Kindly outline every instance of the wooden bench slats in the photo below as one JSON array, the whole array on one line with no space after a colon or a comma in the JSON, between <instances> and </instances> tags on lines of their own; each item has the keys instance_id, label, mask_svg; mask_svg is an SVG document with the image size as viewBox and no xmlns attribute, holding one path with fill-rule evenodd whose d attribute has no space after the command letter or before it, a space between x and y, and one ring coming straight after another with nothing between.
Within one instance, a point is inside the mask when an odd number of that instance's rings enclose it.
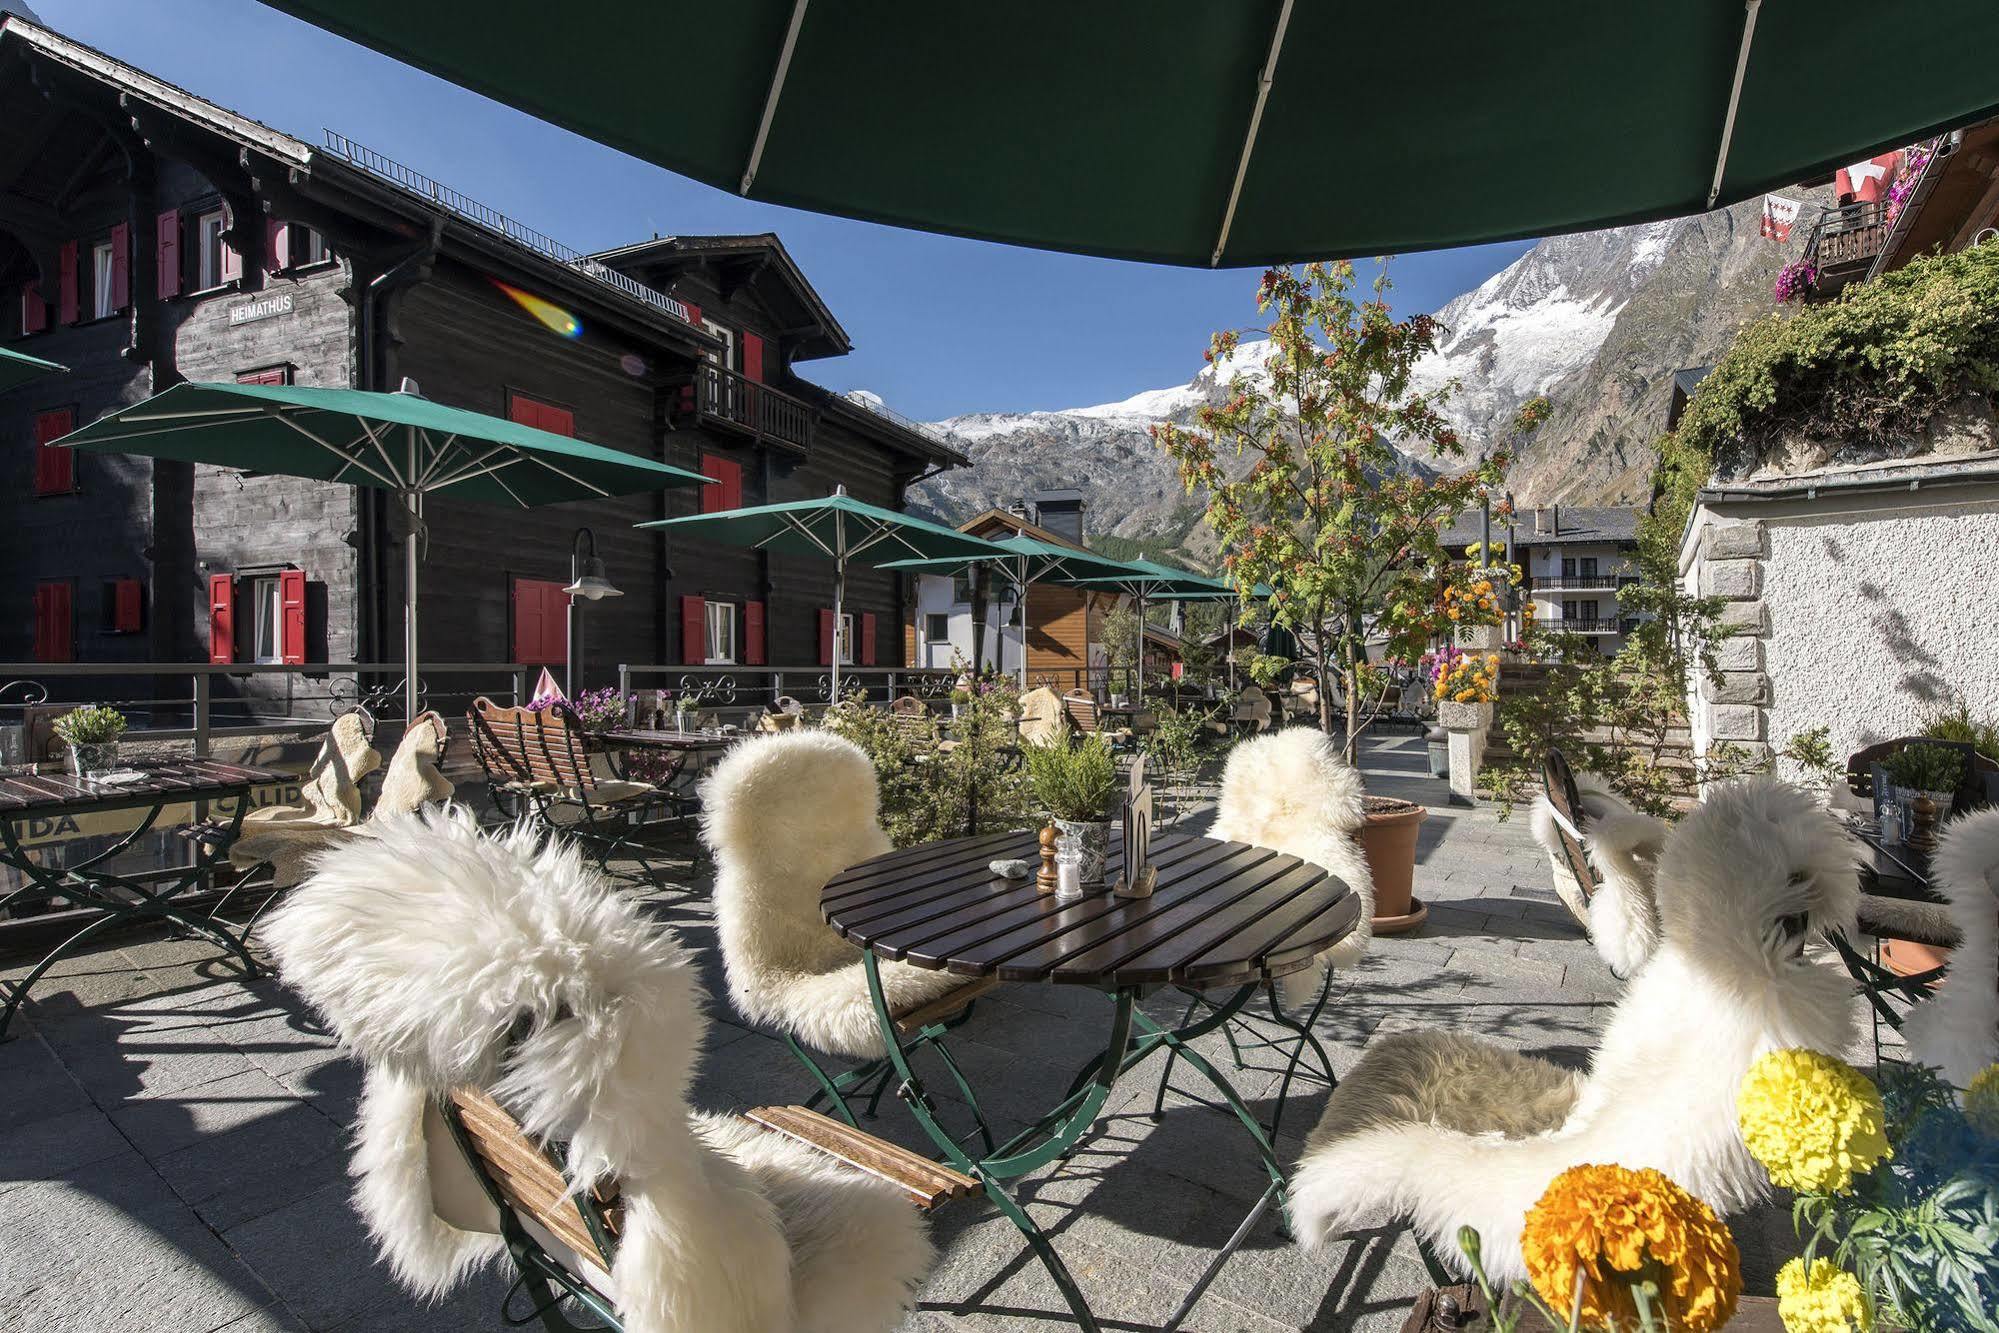
<instances>
[{"instance_id":1,"label":"wooden bench slats","mask_svg":"<svg viewBox=\"0 0 1999 1333\"><path fill-rule=\"evenodd\" d=\"M795 1106L759 1107L743 1113L752 1122L820 1150L858 1170L900 1188L917 1207L929 1211L953 1199L966 1197L980 1190L978 1180L813 1110Z\"/></svg>"},{"instance_id":2,"label":"wooden bench slats","mask_svg":"<svg viewBox=\"0 0 1999 1333\"><path fill-rule=\"evenodd\" d=\"M562 1243L602 1268L601 1256L576 1201L568 1195L563 1175L551 1157L527 1137L513 1117L484 1091L465 1087L452 1093L452 1101L489 1174L512 1205L541 1224ZM622 1210L611 1204L606 1227L615 1234L622 1223ZM601 1203L615 1200L615 1186L601 1186L592 1191Z\"/></svg>"},{"instance_id":3,"label":"wooden bench slats","mask_svg":"<svg viewBox=\"0 0 1999 1333\"><path fill-rule=\"evenodd\" d=\"M930 1024L957 1014L979 997L998 988L1001 983L997 975L976 979L930 1001L892 1014L898 1031L905 1036L912 1035Z\"/></svg>"}]
</instances>

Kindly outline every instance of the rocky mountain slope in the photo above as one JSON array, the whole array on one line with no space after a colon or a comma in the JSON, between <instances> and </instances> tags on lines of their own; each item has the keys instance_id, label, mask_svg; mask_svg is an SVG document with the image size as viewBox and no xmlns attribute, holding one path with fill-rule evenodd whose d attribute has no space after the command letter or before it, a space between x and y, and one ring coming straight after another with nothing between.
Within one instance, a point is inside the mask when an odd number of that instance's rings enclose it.
<instances>
[{"instance_id":1,"label":"rocky mountain slope","mask_svg":"<svg viewBox=\"0 0 1999 1333\"><path fill-rule=\"evenodd\" d=\"M1673 370L1714 361L1742 323L1770 310L1770 285L1780 264L1801 250L1817 197L1793 191L1809 201L1788 246L1758 236L1760 199L1699 217L1545 239L1514 263L1436 312L1447 332L1416 373L1420 388L1433 389L1454 378L1460 385L1448 413L1475 450L1501 437L1521 403L1538 394L1549 395L1554 409L1511 473L1520 502L1607 503L1645 498L1654 441L1663 427ZM972 414L934 423L971 457L974 467L942 474L911 494L915 506L952 520L1048 487L1077 487L1089 500L1091 530L1204 552L1198 502L1182 492L1174 470L1145 433L1157 421L1189 422L1198 406L1219 396L1236 366L1206 366L1185 385L1147 391L1119 402L1063 411ZM1235 363L1253 371L1264 352L1258 343L1241 347Z\"/></svg>"}]
</instances>

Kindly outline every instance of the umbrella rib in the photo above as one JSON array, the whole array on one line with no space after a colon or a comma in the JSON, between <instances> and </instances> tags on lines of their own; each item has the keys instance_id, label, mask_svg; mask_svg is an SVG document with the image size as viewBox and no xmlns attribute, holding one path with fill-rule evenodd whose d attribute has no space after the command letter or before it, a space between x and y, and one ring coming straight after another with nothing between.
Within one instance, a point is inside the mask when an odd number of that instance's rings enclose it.
<instances>
[{"instance_id":1,"label":"umbrella rib","mask_svg":"<svg viewBox=\"0 0 1999 1333\"><path fill-rule=\"evenodd\" d=\"M1720 194L1727 164L1756 23L1762 0L1746 0L1746 14L1711 187L1707 200L1707 209L1713 209Z\"/></svg>"},{"instance_id":2,"label":"umbrella rib","mask_svg":"<svg viewBox=\"0 0 1999 1333\"><path fill-rule=\"evenodd\" d=\"M488 474L496 485L500 487L523 510L532 506L509 486L504 479L497 474L497 468ZM502 467L509 465L514 460L498 465Z\"/></svg>"},{"instance_id":3,"label":"umbrella rib","mask_svg":"<svg viewBox=\"0 0 1999 1333\"><path fill-rule=\"evenodd\" d=\"M363 433L345 448L351 450L355 449L362 439L373 439L366 422L358 422ZM344 475L351 464L343 463L343 467L332 476L329 480L336 482L344 481ZM343 457L347 456L343 450Z\"/></svg>"},{"instance_id":4,"label":"umbrella rib","mask_svg":"<svg viewBox=\"0 0 1999 1333\"><path fill-rule=\"evenodd\" d=\"M176 421L207 417L225 417L234 418L267 415L269 410L260 406L239 408L224 408L155 413L126 413L119 417L119 421Z\"/></svg>"},{"instance_id":5,"label":"umbrella rib","mask_svg":"<svg viewBox=\"0 0 1999 1333\"><path fill-rule=\"evenodd\" d=\"M471 450L462 443L462 436L454 432L448 435L442 444L436 443L427 428L417 427L417 435L424 448L429 452L416 484L420 488L427 488L439 469L443 466L446 459L452 456L452 447L455 443L461 453L469 454Z\"/></svg>"},{"instance_id":6,"label":"umbrella rib","mask_svg":"<svg viewBox=\"0 0 1999 1333\"><path fill-rule=\"evenodd\" d=\"M500 470L517 464L523 460L517 452L497 462L488 465L486 461L496 453L508 450L511 446L496 446L494 449L444 477L426 483L426 490L441 490L479 476L493 477Z\"/></svg>"},{"instance_id":7,"label":"umbrella rib","mask_svg":"<svg viewBox=\"0 0 1999 1333\"><path fill-rule=\"evenodd\" d=\"M1218 267L1227 244L1260 127L1261 120L1274 80L1275 72L1293 7L1293 0L1284 0L1274 30L1266 62L1258 76L1256 96L1233 182L1209 267Z\"/></svg>"},{"instance_id":8,"label":"umbrella rib","mask_svg":"<svg viewBox=\"0 0 1999 1333\"><path fill-rule=\"evenodd\" d=\"M392 489L400 489L401 483L392 475L387 477L295 421L280 415L277 419L282 424L341 459L344 463L368 474Z\"/></svg>"},{"instance_id":9,"label":"umbrella rib","mask_svg":"<svg viewBox=\"0 0 1999 1333\"><path fill-rule=\"evenodd\" d=\"M121 433L100 442L106 446L131 440L171 434L184 434L199 430L230 426L239 423L228 419L206 421L192 425L178 426L166 425L143 431ZM82 441L63 443L70 438L66 437L50 443L52 447L73 448L88 442ZM117 417L115 423L121 425L133 417ZM157 420L170 420L173 418L150 418Z\"/></svg>"},{"instance_id":10,"label":"umbrella rib","mask_svg":"<svg viewBox=\"0 0 1999 1333\"><path fill-rule=\"evenodd\" d=\"M760 120L738 193L747 197L758 171L808 5L810 0L794 0L792 15L767 94Z\"/></svg>"},{"instance_id":11,"label":"umbrella rib","mask_svg":"<svg viewBox=\"0 0 1999 1333\"><path fill-rule=\"evenodd\" d=\"M522 451L521 456L524 460L540 466L601 497L609 498L610 492L563 469L536 454Z\"/></svg>"},{"instance_id":12,"label":"umbrella rib","mask_svg":"<svg viewBox=\"0 0 1999 1333\"><path fill-rule=\"evenodd\" d=\"M385 465L393 475L396 471L396 466L385 445L371 422L361 418L360 424L363 431L372 444Z\"/></svg>"},{"instance_id":13,"label":"umbrella rib","mask_svg":"<svg viewBox=\"0 0 1999 1333\"><path fill-rule=\"evenodd\" d=\"M786 525L796 532L829 558L837 558L835 552L813 531L809 525L801 521L794 514L786 513L780 516ZM783 533L779 532L762 539L756 543L753 549L761 549Z\"/></svg>"}]
</instances>

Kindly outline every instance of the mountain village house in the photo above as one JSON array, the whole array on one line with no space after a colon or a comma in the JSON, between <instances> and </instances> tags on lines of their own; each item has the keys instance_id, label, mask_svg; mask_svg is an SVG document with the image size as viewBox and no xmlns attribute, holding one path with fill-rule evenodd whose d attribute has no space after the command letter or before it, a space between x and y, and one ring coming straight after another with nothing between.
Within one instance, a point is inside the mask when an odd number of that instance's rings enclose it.
<instances>
[{"instance_id":1,"label":"mountain village house","mask_svg":"<svg viewBox=\"0 0 1999 1333\"><path fill-rule=\"evenodd\" d=\"M634 531L632 524L675 514L826 495L841 483L858 499L897 508L913 480L965 460L927 431L801 379L799 364L847 353L851 340L775 235L666 237L584 257L338 135L318 146L247 119L15 15L0 30L0 340L72 371L0 397L0 427L14 481L0 490L1 662L393 662L401 659L400 515L383 491L160 461L46 449L43 442L185 379L395 389L411 380L426 397L697 470L712 486L521 512L438 499L428 510L423 573L427 657L460 662L555 664L565 659L564 586L577 529L588 524L623 600L589 623L587 651L596 684L619 663L887 664L909 623L898 576L856 567L848 580L845 624L832 625L832 566Z\"/></svg>"},{"instance_id":2,"label":"mountain village house","mask_svg":"<svg viewBox=\"0 0 1999 1333\"><path fill-rule=\"evenodd\" d=\"M1583 636L1605 656L1612 656L1622 647L1635 619L1619 609L1618 590L1638 580L1634 558L1640 510L1634 506L1576 507L1557 503L1521 508L1512 524L1493 528L1493 541L1508 543L1508 560L1520 566L1524 581L1520 590L1522 601L1532 601L1534 620L1545 628ZM1464 515L1443 534L1445 549L1455 557L1481 538L1478 515ZM1521 632L1522 612L1510 611L1505 637L1515 639Z\"/></svg>"}]
</instances>

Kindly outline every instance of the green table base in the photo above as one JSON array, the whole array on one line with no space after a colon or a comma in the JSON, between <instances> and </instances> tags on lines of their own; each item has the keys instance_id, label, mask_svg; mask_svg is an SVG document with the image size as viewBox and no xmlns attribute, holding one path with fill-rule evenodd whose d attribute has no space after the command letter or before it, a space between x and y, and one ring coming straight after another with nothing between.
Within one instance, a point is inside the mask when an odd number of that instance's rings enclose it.
<instances>
[{"instance_id":1,"label":"green table base","mask_svg":"<svg viewBox=\"0 0 1999 1333\"><path fill-rule=\"evenodd\" d=\"M243 938L213 918L205 920L179 911L174 901L211 875L235 838L249 805L248 792L216 800L217 805L232 799L235 807L225 834L212 840L193 839L193 861L163 883L151 884L146 879L115 873L101 868L149 832L166 806L186 802L184 792L161 796L134 829L107 848L72 866L52 867L39 864L21 842L14 817L0 816L0 862L19 870L28 882L0 900L0 908L22 902L65 901L100 913L49 952L17 983L0 982L5 1004L0 1009L0 1041L7 1040L14 1017L34 985L58 962L80 950L90 939L118 925L146 919L163 920L208 939L239 959L252 977L261 973Z\"/></svg>"},{"instance_id":2,"label":"green table base","mask_svg":"<svg viewBox=\"0 0 1999 1333\"><path fill-rule=\"evenodd\" d=\"M1194 1024L1168 1030L1137 1009L1141 987L1125 986L1104 990L1114 1009L1107 1047L1080 1070L1063 1100L1033 1125L980 1157L973 1157L941 1126L886 1005L875 951L863 951L870 996L895 1076L901 1080L897 1092L946 1162L979 1180L988 1198L1016 1226L1046 1268L1085 1333L1101 1333L1101 1325L1046 1234L1004 1184L1070 1154L1094 1124L1116 1080L1162 1049L1206 1078L1254 1141L1270 1182L1259 1200L1162 1329L1175 1329L1272 1202L1281 1199L1286 1181L1270 1138L1222 1074L1188 1042L1230 1021L1259 989L1255 983L1243 985Z\"/></svg>"}]
</instances>

